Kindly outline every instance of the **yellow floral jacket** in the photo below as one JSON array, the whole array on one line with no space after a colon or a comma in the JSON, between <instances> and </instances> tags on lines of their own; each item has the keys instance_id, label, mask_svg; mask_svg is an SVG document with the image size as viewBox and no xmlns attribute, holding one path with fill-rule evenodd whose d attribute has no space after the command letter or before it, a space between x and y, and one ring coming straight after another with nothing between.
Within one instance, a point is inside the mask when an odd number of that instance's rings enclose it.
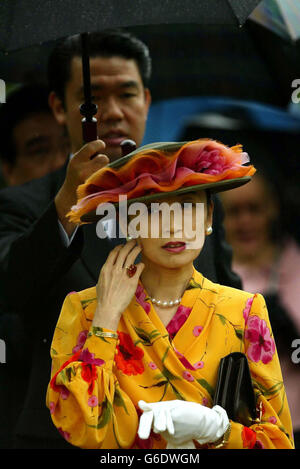
<instances>
[{"instance_id":1,"label":"yellow floral jacket","mask_svg":"<svg viewBox=\"0 0 300 469\"><path fill-rule=\"evenodd\" d=\"M96 291L95 287L76 293L72 292L66 298L55 331L51 348L52 372L46 400L54 424L63 437L73 445L83 448L100 448L104 449L125 448L166 448L166 442L161 436L152 432L148 440L140 440L137 434L140 411L137 404L140 399L149 402L179 399L196 402L212 408L219 363L222 358L232 352L243 352L247 356L257 401L263 411L260 422L248 428L237 422L231 422L232 428L227 448L278 448L294 449L291 420L278 358L264 299L260 294L255 295L213 283L195 271L174 317L166 328L155 311L147 293L140 282L129 307L124 311L118 326L118 339L98 337L91 326L96 306Z\"/></svg>"}]
</instances>

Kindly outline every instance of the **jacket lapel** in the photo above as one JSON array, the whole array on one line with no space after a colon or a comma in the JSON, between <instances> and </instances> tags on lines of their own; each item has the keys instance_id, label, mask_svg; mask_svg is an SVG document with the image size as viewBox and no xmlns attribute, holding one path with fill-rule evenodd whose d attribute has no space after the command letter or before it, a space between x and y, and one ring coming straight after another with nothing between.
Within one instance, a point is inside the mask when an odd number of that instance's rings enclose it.
<instances>
[{"instance_id":1,"label":"jacket lapel","mask_svg":"<svg viewBox=\"0 0 300 469\"><path fill-rule=\"evenodd\" d=\"M197 341L198 352L205 349L205 339L204 346L200 345L204 338L193 336L187 337L187 331L180 331L176 334L181 336L180 340L176 343L176 338L170 343L168 334L153 307L147 300L147 293L140 283L140 287L139 296L139 301L134 297L126 311L123 313L122 320L125 326L132 338L134 343L143 349L145 356L150 354L154 363L160 363L159 367L161 372L162 379L166 379L169 384L168 391L174 394L180 399L203 403L212 403L213 393L211 387L202 374L201 369L194 368L190 368L190 362L185 358L193 356L190 352L194 349ZM210 294L215 298L216 292L213 288L213 284L205 279L202 275L195 271L190 284L190 288L186 291L182 300L189 304L192 308L191 314L195 319L195 314L203 309L202 299L204 290L208 287ZM213 310L208 304L208 309L204 323L204 330L210 322ZM192 349L188 353L183 355L177 345L182 349ZM191 325L191 316L185 321L189 323L187 330ZM150 310L146 307L150 304ZM200 298L200 304L197 304Z\"/></svg>"}]
</instances>

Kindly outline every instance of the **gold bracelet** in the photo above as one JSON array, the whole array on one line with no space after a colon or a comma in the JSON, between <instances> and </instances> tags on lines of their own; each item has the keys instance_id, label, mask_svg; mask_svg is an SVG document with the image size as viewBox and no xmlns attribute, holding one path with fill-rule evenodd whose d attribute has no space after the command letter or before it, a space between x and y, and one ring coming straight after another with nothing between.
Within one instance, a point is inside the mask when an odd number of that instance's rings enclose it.
<instances>
[{"instance_id":1,"label":"gold bracelet","mask_svg":"<svg viewBox=\"0 0 300 469\"><path fill-rule=\"evenodd\" d=\"M228 443L231 431L231 426L230 421L224 433L219 439L212 443L211 443L208 445L210 449L220 449L222 448Z\"/></svg>"},{"instance_id":2,"label":"gold bracelet","mask_svg":"<svg viewBox=\"0 0 300 469\"><path fill-rule=\"evenodd\" d=\"M110 338L117 339L117 341L119 337L117 333L111 332L107 332L103 331L103 329L99 327L92 327L92 334L96 335L98 337L106 338Z\"/></svg>"}]
</instances>

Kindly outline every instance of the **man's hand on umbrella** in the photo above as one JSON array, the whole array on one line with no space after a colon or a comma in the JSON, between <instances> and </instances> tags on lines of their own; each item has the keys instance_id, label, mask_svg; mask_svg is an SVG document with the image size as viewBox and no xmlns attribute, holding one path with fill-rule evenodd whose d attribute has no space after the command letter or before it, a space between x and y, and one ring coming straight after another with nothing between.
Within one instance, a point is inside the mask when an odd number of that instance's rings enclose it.
<instances>
[{"instance_id":1,"label":"man's hand on umbrella","mask_svg":"<svg viewBox=\"0 0 300 469\"><path fill-rule=\"evenodd\" d=\"M67 169L65 181L55 198L55 203L58 217L68 235L71 236L74 230L76 225L68 221L66 217L72 206L76 204L77 198L77 194L76 192L79 185L84 183L87 178L100 169L109 163L109 158L104 154L106 144L101 140L96 140L85 144L70 160Z\"/></svg>"}]
</instances>

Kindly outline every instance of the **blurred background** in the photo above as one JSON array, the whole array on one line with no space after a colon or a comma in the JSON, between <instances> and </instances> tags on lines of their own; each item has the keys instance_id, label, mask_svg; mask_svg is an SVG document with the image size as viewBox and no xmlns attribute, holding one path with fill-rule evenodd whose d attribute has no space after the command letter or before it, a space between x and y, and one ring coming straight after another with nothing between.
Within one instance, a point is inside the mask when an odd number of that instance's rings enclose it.
<instances>
[{"instance_id":1,"label":"blurred background","mask_svg":"<svg viewBox=\"0 0 300 469\"><path fill-rule=\"evenodd\" d=\"M300 104L295 102L300 100L300 28L300 4L295 0L264 0L254 11L242 27L230 25L201 25L193 24L140 26L128 28L148 44L152 56L153 70L150 86L153 99L153 104L151 108L144 143L159 140L176 140L184 134L184 128L191 125L192 120L196 122L200 114L215 111L229 112L243 120L246 127L256 131L281 132L290 141L290 137L298 136L300 129ZM54 41L11 53L0 53L0 78L6 82L7 95L21 84L30 83L46 84L46 68L48 56L54 45ZM285 17L280 16L277 4L297 4L298 20L296 24L299 31L293 32ZM293 151L294 143L289 142L292 148L285 156L285 168L290 177L290 167L293 174L299 169L298 159ZM225 126L228 131L232 123L218 120L218 128ZM204 136L206 125L202 119L201 131ZM297 88L299 88L299 99L297 99ZM294 19L296 12L291 9ZM213 125L210 118L209 129ZM273 159L278 159L274 153ZM287 157L289 166L287 170Z\"/></svg>"}]
</instances>

